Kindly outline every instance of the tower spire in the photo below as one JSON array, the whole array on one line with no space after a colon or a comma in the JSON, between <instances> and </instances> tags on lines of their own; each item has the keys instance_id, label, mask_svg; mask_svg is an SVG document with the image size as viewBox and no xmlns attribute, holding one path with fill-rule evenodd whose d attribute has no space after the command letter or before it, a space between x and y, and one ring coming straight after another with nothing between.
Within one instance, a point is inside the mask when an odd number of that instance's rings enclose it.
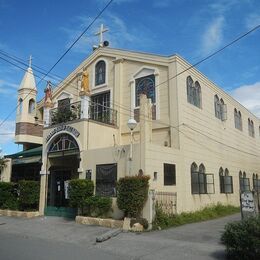
<instances>
[{"instance_id":1,"label":"tower spire","mask_svg":"<svg viewBox=\"0 0 260 260\"><path fill-rule=\"evenodd\" d=\"M32 62L32 55L30 55L29 58L29 68L31 68Z\"/></svg>"}]
</instances>

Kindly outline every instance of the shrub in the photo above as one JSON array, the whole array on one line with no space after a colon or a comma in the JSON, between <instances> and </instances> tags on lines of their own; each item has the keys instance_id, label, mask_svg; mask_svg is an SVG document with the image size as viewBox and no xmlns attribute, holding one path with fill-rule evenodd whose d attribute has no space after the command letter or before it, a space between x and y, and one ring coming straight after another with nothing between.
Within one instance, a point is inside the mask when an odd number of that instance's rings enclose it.
<instances>
[{"instance_id":1,"label":"shrub","mask_svg":"<svg viewBox=\"0 0 260 260\"><path fill-rule=\"evenodd\" d=\"M34 209L34 210L38 209L39 201L40 190L40 186L39 182L35 181L26 180L22 180L18 182L18 187L19 199L18 197L19 205L19 209L22 210L30 210Z\"/></svg>"},{"instance_id":2,"label":"shrub","mask_svg":"<svg viewBox=\"0 0 260 260\"><path fill-rule=\"evenodd\" d=\"M260 217L255 218L251 218L241 221L227 224L225 227L225 230L220 240L225 244L228 256L233 259L260 259Z\"/></svg>"},{"instance_id":3,"label":"shrub","mask_svg":"<svg viewBox=\"0 0 260 260\"><path fill-rule=\"evenodd\" d=\"M219 204L211 206L206 207L203 209L198 211L192 212L184 212L180 214L168 214L164 212L160 206L156 205L155 216L153 223L153 229L163 229L171 227L179 226L185 224L191 223L208 220L232 214L239 212L239 208L230 205L226 205L226 206L219 203Z\"/></svg>"},{"instance_id":4,"label":"shrub","mask_svg":"<svg viewBox=\"0 0 260 260\"><path fill-rule=\"evenodd\" d=\"M111 211L112 203L112 198L108 197L93 196L88 198L87 198L85 202L85 206L86 212L85 210L83 214L89 216L98 217L102 217L107 216L107 214Z\"/></svg>"},{"instance_id":5,"label":"shrub","mask_svg":"<svg viewBox=\"0 0 260 260\"><path fill-rule=\"evenodd\" d=\"M148 229L149 225L147 219L143 218L132 218L130 221L130 227L134 227L132 226L136 223L139 223L143 226L145 230Z\"/></svg>"},{"instance_id":6,"label":"shrub","mask_svg":"<svg viewBox=\"0 0 260 260\"><path fill-rule=\"evenodd\" d=\"M3 209L9 209L16 210L18 207L17 194L16 185L13 183L4 182L0 182L0 208Z\"/></svg>"},{"instance_id":7,"label":"shrub","mask_svg":"<svg viewBox=\"0 0 260 260\"><path fill-rule=\"evenodd\" d=\"M120 210L124 211L124 212L126 216L131 217L139 217L140 214L143 208L148 196L149 180L150 176L134 176L130 177L125 177L120 179L117 184L117 204Z\"/></svg>"},{"instance_id":8,"label":"shrub","mask_svg":"<svg viewBox=\"0 0 260 260\"><path fill-rule=\"evenodd\" d=\"M83 214L84 207L87 199L93 195L94 187L93 181L89 180L79 179L72 179L74 180L70 180L69 185L68 192L69 198L69 202L70 206L75 207L81 210L81 214Z\"/></svg>"}]
</instances>

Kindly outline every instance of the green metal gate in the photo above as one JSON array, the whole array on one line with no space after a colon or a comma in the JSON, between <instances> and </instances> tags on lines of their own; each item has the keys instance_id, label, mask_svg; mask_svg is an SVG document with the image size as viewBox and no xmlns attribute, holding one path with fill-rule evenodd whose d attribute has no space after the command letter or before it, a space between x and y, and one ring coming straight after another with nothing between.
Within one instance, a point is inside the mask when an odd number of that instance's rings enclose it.
<instances>
[{"instance_id":1,"label":"green metal gate","mask_svg":"<svg viewBox=\"0 0 260 260\"><path fill-rule=\"evenodd\" d=\"M77 213L77 209L74 208L64 207L47 206L46 208L45 206L44 214L47 216L55 216L68 218L73 219L76 217Z\"/></svg>"}]
</instances>

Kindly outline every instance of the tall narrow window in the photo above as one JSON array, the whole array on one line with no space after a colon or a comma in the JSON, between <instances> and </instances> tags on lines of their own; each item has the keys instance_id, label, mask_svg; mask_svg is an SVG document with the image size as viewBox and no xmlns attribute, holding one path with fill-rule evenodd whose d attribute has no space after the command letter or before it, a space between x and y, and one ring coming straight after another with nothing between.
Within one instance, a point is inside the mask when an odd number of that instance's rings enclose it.
<instances>
[{"instance_id":1,"label":"tall narrow window","mask_svg":"<svg viewBox=\"0 0 260 260\"><path fill-rule=\"evenodd\" d=\"M140 106L140 95L143 94L144 94L148 97L146 98L150 98L153 104L156 103L155 84L155 76L154 74L139 78L135 80L136 91L135 100L135 106L138 107Z\"/></svg>"},{"instance_id":2,"label":"tall narrow window","mask_svg":"<svg viewBox=\"0 0 260 260\"><path fill-rule=\"evenodd\" d=\"M235 107L234 112L234 116L235 128L241 130L242 132L242 116L240 111L238 111Z\"/></svg>"},{"instance_id":3,"label":"tall narrow window","mask_svg":"<svg viewBox=\"0 0 260 260\"><path fill-rule=\"evenodd\" d=\"M199 108L201 108L201 87L198 81L195 82L195 84L190 76L188 76L186 81L187 89L187 101L195 106Z\"/></svg>"},{"instance_id":4,"label":"tall narrow window","mask_svg":"<svg viewBox=\"0 0 260 260\"><path fill-rule=\"evenodd\" d=\"M214 97L215 112L215 116L220 119L221 119L221 108L218 96L216 94Z\"/></svg>"},{"instance_id":5,"label":"tall narrow window","mask_svg":"<svg viewBox=\"0 0 260 260\"><path fill-rule=\"evenodd\" d=\"M249 136L254 137L255 137L254 124L252 120L251 121L249 117L248 120L248 130Z\"/></svg>"},{"instance_id":6,"label":"tall narrow window","mask_svg":"<svg viewBox=\"0 0 260 260\"><path fill-rule=\"evenodd\" d=\"M224 172L222 166L219 170L219 174L220 188L220 193L225 193L224 177Z\"/></svg>"},{"instance_id":7,"label":"tall narrow window","mask_svg":"<svg viewBox=\"0 0 260 260\"><path fill-rule=\"evenodd\" d=\"M95 85L97 86L105 83L106 70L106 66L105 61L102 60L98 62L97 63L95 67Z\"/></svg>"},{"instance_id":8,"label":"tall narrow window","mask_svg":"<svg viewBox=\"0 0 260 260\"><path fill-rule=\"evenodd\" d=\"M250 187L249 178L246 177L246 173L244 172L243 171L243 175L241 171L239 173L240 189L241 192L248 191L250 190Z\"/></svg>"},{"instance_id":9,"label":"tall narrow window","mask_svg":"<svg viewBox=\"0 0 260 260\"><path fill-rule=\"evenodd\" d=\"M199 184L199 178L198 167L196 163L194 161L191 166L191 188L192 194L198 194L200 193Z\"/></svg>"},{"instance_id":10,"label":"tall narrow window","mask_svg":"<svg viewBox=\"0 0 260 260\"><path fill-rule=\"evenodd\" d=\"M34 113L35 109L35 103L34 99L30 99L29 102L28 112L31 114Z\"/></svg>"},{"instance_id":11,"label":"tall narrow window","mask_svg":"<svg viewBox=\"0 0 260 260\"><path fill-rule=\"evenodd\" d=\"M21 97L18 102L18 114L21 114L22 112L22 106L23 100Z\"/></svg>"},{"instance_id":12,"label":"tall narrow window","mask_svg":"<svg viewBox=\"0 0 260 260\"><path fill-rule=\"evenodd\" d=\"M253 174L253 189L258 192L260 192L260 179L258 179L258 174Z\"/></svg>"},{"instance_id":13,"label":"tall narrow window","mask_svg":"<svg viewBox=\"0 0 260 260\"><path fill-rule=\"evenodd\" d=\"M174 164L164 164L164 185L167 186L176 185L176 168Z\"/></svg>"}]
</instances>

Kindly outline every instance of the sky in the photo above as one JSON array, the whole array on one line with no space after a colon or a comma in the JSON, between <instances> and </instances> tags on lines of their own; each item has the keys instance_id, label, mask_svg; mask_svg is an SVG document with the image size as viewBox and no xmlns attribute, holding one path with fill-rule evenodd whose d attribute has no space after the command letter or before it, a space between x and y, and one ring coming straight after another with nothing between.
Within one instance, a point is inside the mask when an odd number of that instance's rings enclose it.
<instances>
[{"instance_id":1,"label":"sky","mask_svg":"<svg viewBox=\"0 0 260 260\"><path fill-rule=\"evenodd\" d=\"M192 64L215 51L247 31L260 24L260 0L254 0L134 0L114 0L113 2L80 40L55 68L52 73L63 79L92 52L92 45L98 43L98 39L94 34L102 22L110 30L104 36L110 43L111 47L140 51L164 55L179 54ZM83 31L106 4L109 0L65 0L61 1L47 0L0 0L0 50L28 62L29 55L33 55L33 64L47 70L52 66L78 36ZM209 60L196 67L211 80L230 94L260 118L260 29L254 32ZM0 58L0 122L15 108L17 100L17 89L24 75L24 71L9 64ZM15 112L10 117L0 128L0 146L4 155L19 151L22 147L14 144ZM43 92L46 82L38 84L38 101L43 97ZM34 73L41 77L40 73Z\"/></svg>"}]
</instances>

